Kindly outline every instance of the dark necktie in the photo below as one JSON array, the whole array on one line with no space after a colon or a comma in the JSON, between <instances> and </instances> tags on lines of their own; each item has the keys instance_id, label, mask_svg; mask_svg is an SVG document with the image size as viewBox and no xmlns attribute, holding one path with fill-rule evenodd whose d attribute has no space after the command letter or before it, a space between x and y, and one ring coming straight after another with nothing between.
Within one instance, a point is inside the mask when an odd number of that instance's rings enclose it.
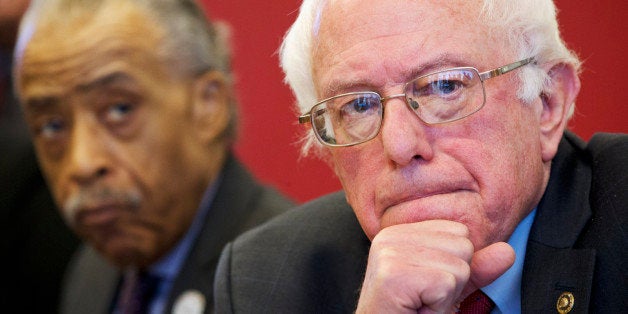
<instances>
[{"instance_id":1,"label":"dark necktie","mask_svg":"<svg viewBox=\"0 0 628 314\"><path fill-rule=\"evenodd\" d=\"M486 314L490 313L495 306L494 302L485 294L480 290L478 289L466 298L460 305L458 313L467 314Z\"/></svg>"},{"instance_id":2,"label":"dark necktie","mask_svg":"<svg viewBox=\"0 0 628 314\"><path fill-rule=\"evenodd\" d=\"M160 281L158 277L145 272L134 272L125 276L119 299L118 306L120 313L127 314L143 314L148 312L150 303L156 291Z\"/></svg>"}]
</instances>

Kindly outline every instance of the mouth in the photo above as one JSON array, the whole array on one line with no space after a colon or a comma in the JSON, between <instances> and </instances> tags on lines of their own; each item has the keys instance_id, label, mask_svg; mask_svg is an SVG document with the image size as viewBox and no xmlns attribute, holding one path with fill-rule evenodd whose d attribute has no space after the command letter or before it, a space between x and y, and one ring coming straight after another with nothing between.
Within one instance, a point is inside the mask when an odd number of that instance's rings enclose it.
<instances>
[{"instance_id":1,"label":"mouth","mask_svg":"<svg viewBox=\"0 0 628 314\"><path fill-rule=\"evenodd\" d=\"M428 201L429 199L441 197L450 196L460 193L469 192L473 192L469 189L463 188L445 188L439 189L428 190L412 193L408 193L405 195L398 195L395 197L387 197L383 199L382 204L385 212L388 208L396 207L402 205L406 203L415 202Z\"/></svg>"},{"instance_id":2,"label":"mouth","mask_svg":"<svg viewBox=\"0 0 628 314\"><path fill-rule=\"evenodd\" d=\"M393 202L387 206L385 207L388 208L393 207L404 203L423 200L423 199L427 199L431 197L442 195L451 194L457 192L457 190L450 190L446 191L438 191L430 192L422 194L409 196L399 199Z\"/></svg>"},{"instance_id":3,"label":"mouth","mask_svg":"<svg viewBox=\"0 0 628 314\"><path fill-rule=\"evenodd\" d=\"M389 201L383 204L379 213L382 225L383 226L439 219L446 220L459 220L466 215L467 206L472 202L474 193L471 189L459 188L461 189L444 189L404 196L394 199L389 199Z\"/></svg>"},{"instance_id":4,"label":"mouth","mask_svg":"<svg viewBox=\"0 0 628 314\"><path fill-rule=\"evenodd\" d=\"M98 206L80 209L76 214L75 218L75 222L79 225L89 228L96 227L103 227L114 224L120 217L122 213L121 205L113 204L104 204Z\"/></svg>"}]
</instances>

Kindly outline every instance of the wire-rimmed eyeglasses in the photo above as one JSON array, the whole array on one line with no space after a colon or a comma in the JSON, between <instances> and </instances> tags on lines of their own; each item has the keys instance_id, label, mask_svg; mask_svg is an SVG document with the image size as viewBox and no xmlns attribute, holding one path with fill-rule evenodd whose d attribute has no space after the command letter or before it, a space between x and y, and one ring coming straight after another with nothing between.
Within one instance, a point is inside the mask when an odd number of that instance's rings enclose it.
<instances>
[{"instance_id":1,"label":"wire-rimmed eyeglasses","mask_svg":"<svg viewBox=\"0 0 628 314\"><path fill-rule=\"evenodd\" d=\"M299 123L310 123L317 138L322 144L329 146L351 146L366 142L376 137L380 130L383 119L384 102L390 99L403 97L407 105L425 124L437 124L450 122L462 119L478 111L484 106L486 98L483 81L507 73L532 62L535 58L527 58L489 71L481 72L472 67L458 67L423 75L404 84L403 94L396 94L384 97L377 93L372 91L346 93L334 96L323 100L314 105L308 113L299 116Z\"/></svg>"}]
</instances>

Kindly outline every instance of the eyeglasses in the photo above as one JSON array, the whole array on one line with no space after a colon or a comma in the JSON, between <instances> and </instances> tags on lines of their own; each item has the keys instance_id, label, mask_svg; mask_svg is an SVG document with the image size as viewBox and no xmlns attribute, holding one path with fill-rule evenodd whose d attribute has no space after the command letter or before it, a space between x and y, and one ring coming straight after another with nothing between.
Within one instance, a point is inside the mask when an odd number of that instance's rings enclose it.
<instances>
[{"instance_id":1,"label":"eyeglasses","mask_svg":"<svg viewBox=\"0 0 628 314\"><path fill-rule=\"evenodd\" d=\"M492 70L481 73L473 67L462 67L449 69L421 76L409 82L404 84L403 94L397 94L384 97L375 92L354 92L337 95L323 100L314 105L308 113L299 116L299 124L310 123L318 140L323 144L329 146L350 146L360 144L370 140L377 136L381 128L384 110L384 102L390 99L403 97L411 110L426 124L438 124L450 122L462 119L478 111L484 106L486 98L483 81L507 73L532 62L534 58L528 58Z\"/></svg>"}]
</instances>

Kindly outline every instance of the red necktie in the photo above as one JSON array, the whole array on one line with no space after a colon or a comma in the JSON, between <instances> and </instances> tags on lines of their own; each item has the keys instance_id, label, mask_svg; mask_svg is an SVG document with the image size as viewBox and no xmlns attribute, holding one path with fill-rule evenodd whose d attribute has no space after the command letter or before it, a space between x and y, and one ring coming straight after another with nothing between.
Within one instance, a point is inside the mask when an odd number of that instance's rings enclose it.
<instances>
[{"instance_id":1,"label":"red necktie","mask_svg":"<svg viewBox=\"0 0 628 314\"><path fill-rule=\"evenodd\" d=\"M467 314L486 314L490 313L495 306L494 302L485 294L480 290L478 289L466 298L460 305L458 313Z\"/></svg>"}]
</instances>

